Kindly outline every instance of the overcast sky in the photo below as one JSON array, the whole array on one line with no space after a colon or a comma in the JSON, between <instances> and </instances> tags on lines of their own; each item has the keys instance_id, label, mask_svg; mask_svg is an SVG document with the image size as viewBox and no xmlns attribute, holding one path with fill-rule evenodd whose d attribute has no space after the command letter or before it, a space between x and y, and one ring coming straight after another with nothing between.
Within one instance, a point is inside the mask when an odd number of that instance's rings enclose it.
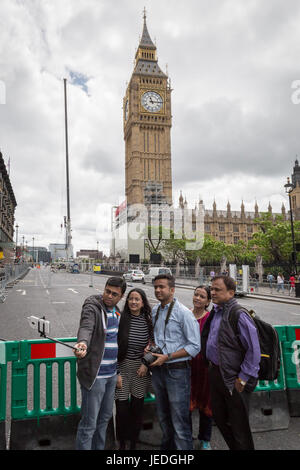
<instances>
[{"instance_id":1,"label":"overcast sky","mask_svg":"<svg viewBox=\"0 0 300 470\"><path fill-rule=\"evenodd\" d=\"M214 199L218 209L225 210L228 199L233 210L239 210L243 199L246 210L253 210L256 199L260 210L266 211L270 200L274 211L280 211L283 202L288 206L283 187L299 153L300 105L295 105L293 83L300 78L300 4L298 0L185 0L43 0L0 0L0 148L6 163L10 157L10 176L17 202L16 221L19 226L19 237L25 236L27 243L42 246L65 241L60 227L66 212L64 115L63 77L68 78L68 113L72 234L74 250L87 249L101 249L108 254L110 235L109 230L111 207L124 201L125 177L122 100L133 69L134 57L142 31L144 5L147 11L147 25L151 38L156 42L159 64L164 72L167 65L172 87L172 152L173 198L176 207L181 190L191 206L202 197L206 209L211 209Z\"/></svg>"}]
</instances>

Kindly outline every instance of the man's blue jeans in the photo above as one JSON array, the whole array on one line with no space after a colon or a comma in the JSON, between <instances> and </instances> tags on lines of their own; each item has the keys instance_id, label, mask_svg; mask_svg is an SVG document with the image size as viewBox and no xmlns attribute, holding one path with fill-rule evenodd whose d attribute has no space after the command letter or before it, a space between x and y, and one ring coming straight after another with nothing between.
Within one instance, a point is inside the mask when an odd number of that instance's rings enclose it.
<instances>
[{"instance_id":1,"label":"man's blue jeans","mask_svg":"<svg viewBox=\"0 0 300 470\"><path fill-rule=\"evenodd\" d=\"M90 391L81 386L82 399L81 410L81 419L78 426L76 441L76 450L103 450L105 446L106 432L108 424L112 416L117 377L116 375L110 378L97 378Z\"/></svg>"},{"instance_id":2,"label":"man's blue jeans","mask_svg":"<svg viewBox=\"0 0 300 470\"><path fill-rule=\"evenodd\" d=\"M190 405L191 379L191 372L190 367L182 369L169 369L163 366L161 367L157 366L152 368L152 384L155 394L157 412L160 425L163 435L161 446L161 450L193 450L193 445L191 420L189 411Z\"/></svg>"}]
</instances>

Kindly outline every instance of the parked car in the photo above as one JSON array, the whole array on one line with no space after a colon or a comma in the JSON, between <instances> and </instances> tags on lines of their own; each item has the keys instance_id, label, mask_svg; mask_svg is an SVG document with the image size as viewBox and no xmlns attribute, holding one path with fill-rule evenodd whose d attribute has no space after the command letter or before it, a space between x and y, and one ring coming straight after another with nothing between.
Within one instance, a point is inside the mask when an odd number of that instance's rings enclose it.
<instances>
[{"instance_id":1,"label":"parked car","mask_svg":"<svg viewBox=\"0 0 300 470\"><path fill-rule=\"evenodd\" d=\"M172 272L170 268L164 267L151 267L145 274L145 282L147 282L154 283L154 279L157 275L162 274L168 274L172 275Z\"/></svg>"},{"instance_id":2,"label":"parked car","mask_svg":"<svg viewBox=\"0 0 300 470\"><path fill-rule=\"evenodd\" d=\"M239 283L237 280L236 285L235 297L243 297L248 293L243 290L243 286L241 280Z\"/></svg>"},{"instance_id":3,"label":"parked car","mask_svg":"<svg viewBox=\"0 0 300 470\"><path fill-rule=\"evenodd\" d=\"M128 280L133 282L136 281L140 281L143 283L145 283L145 277L143 271L139 270L129 270L128 272L123 274L123 278L128 281Z\"/></svg>"}]
</instances>

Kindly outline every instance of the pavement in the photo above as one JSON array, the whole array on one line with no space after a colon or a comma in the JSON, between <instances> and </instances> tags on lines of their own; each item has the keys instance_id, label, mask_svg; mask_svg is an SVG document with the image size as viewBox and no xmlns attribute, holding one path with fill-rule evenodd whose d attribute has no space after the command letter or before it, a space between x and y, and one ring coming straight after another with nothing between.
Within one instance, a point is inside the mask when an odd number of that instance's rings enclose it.
<instances>
[{"instance_id":1,"label":"pavement","mask_svg":"<svg viewBox=\"0 0 300 470\"><path fill-rule=\"evenodd\" d=\"M272 301L300 306L300 298L295 297L295 293L290 294L288 290L285 290L283 294L277 293L276 289L270 290L270 288L264 287L252 288L250 289L254 289L244 295L243 297L260 299L261 300L265 300ZM176 283L177 288L178 287L194 290L196 287L188 284Z\"/></svg>"},{"instance_id":2,"label":"pavement","mask_svg":"<svg viewBox=\"0 0 300 470\"><path fill-rule=\"evenodd\" d=\"M253 432L253 437L255 449L259 451L269 450L289 450L287 451L299 450L300 446L300 418L293 417L295 418L290 418L288 428L261 432ZM152 429L146 430L142 430L139 441L137 445L137 450L143 450L154 451L160 448L161 433L158 422L154 421ZM222 451L229 450L224 440L217 427L213 424L211 442L211 448L215 451ZM194 450L199 450L199 442L197 438L199 422L197 412L194 412L192 416L193 428L193 436Z\"/></svg>"}]
</instances>

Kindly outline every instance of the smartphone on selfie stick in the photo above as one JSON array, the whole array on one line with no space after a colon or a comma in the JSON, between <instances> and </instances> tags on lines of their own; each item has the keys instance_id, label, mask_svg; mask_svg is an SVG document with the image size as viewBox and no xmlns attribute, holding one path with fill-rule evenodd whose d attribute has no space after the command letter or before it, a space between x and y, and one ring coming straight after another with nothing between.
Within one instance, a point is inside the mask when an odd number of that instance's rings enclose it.
<instances>
[{"instance_id":1,"label":"smartphone on selfie stick","mask_svg":"<svg viewBox=\"0 0 300 470\"><path fill-rule=\"evenodd\" d=\"M49 337L48 335L50 332L50 321L45 320L45 317L40 318L33 316L31 316L27 318L30 326L31 326L31 328L35 329L39 332L40 336L50 340L57 343L61 344L74 350L81 351L81 349L79 348L75 348L75 347L56 339Z\"/></svg>"}]
</instances>

